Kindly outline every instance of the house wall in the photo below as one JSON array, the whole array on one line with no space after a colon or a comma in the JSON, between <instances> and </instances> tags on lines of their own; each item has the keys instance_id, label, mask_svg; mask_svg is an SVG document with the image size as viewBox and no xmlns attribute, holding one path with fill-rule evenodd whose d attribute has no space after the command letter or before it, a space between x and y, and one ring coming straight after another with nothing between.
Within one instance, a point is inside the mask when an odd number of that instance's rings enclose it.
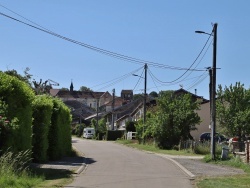
<instances>
[{"instance_id":1,"label":"house wall","mask_svg":"<svg viewBox=\"0 0 250 188\"><path fill-rule=\"evenodd\" d=\"M141 108L133 115L132 120L133 121L137 121L143 117L143 109Z\"/></svg>"},{"instance_id":2,"label":"house wall","mask_svg":"<svg viewBox=\"0 0 250 188\"><path fill-rule=\"evenodd\" d=\"M197 141L199 140L200 135L204 132L210 132L211 130L209 129L210 121L210 102L206 102L208 103L201 104L200 108L201 109L197 111L197 112L201 119L201 123L195 126L197 129L198 130L194 130L190 132L191 136Z\"/></svg>"}]
</instances>

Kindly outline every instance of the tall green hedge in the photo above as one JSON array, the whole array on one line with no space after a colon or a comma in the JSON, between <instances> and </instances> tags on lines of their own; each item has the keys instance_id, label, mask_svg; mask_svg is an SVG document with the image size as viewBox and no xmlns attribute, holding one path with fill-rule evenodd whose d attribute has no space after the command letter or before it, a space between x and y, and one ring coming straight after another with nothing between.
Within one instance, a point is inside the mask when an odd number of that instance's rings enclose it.
<instances>
[{"instance_id":1,"label":"tall green hedge","mask_svg":"<svg viewBox=\"0 0 250 188\"><path fill-rule=\"evenodd\" d=\"M16 117L18 119L17 126L13 133L13 138L10 139L9 145L13 151L20 151L24 150L31 149L32 145L32 102L35 96L33 90L25 83L16 78L17 77L10 76L0 71L0 95L3 101L8 105L7 110L7 117L10 121Z\"/></svg>"},{"instance_id":2,"label":"tall green hedge","mask_svg":"<svg viewBox=\"0 0 250 188\"><path fill-rule=\"evenodd\" d=\"M32 104L33 108L33 135L32 139L33 149L32 147L34 161L38 162L42 162L47 161L47 152L49 143L48 139L48 135L50 124L51 126L51 121L53 105L53 99L47 95L37 95L35 99Z\"/></svg>"},{"instance_id":3,"label":"tall green hedge","mask_svg":"<svg viewBox=\"0 0 250 188\"><path fill-rule=\"evenodd\" d=\"M53 102L53 109L51 121L51 125L49 131L49 137L48 135L49 141L49 146L48 151L49 159L54 160L58 159L62 156L66 155L70 153L72 148L71 139L71 118L70 109L59 99L54 97Z\"/></svg>"}]
</instances>

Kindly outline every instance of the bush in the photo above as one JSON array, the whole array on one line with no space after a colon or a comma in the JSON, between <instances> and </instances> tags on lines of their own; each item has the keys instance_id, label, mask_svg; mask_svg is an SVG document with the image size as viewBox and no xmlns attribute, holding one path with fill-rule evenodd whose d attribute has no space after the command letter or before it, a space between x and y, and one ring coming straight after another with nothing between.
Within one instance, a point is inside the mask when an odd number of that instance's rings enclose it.
<instances>
[{"instance_id":1,"label":"bush","mask_svg":"<svg viewBox=\"0 0 250 188\"><path fill-rule=\"evenodd\" d=\"M53 102L53 108L51 122L51 126L50 126L48 138L49 138L49 146L48 151L49 159L54 160L56 160L63 156L64 156L70 153L72 149L71 138L71 118L70 109L59 99L54 97Z\"/></svg>"},{"instance_id":2,"label":"bush","mask_svg":"<svg viewBox=\"0 0 250 188\"><path fill-rule=\"evenodd\" d=\"M124 134L124 131L116 130L117 131L108 130L107 133L106 139L109 140L115 141L116 140L119 138L122 138Z\"/></svg>"},{"instance_id":3,"label":"bush","mask_svg":"<svg viewBox=\"0 0 250 188\"><path fill-rule=\"evenodd\" d=\"M207 155L205 154L210 154L211 152L211 142L207 141L205 142L197 142L194 147L194 153L198 154ZM216 155L221 155L222 150L222 146L220 144L216 143L215 152Z\"/></svg>"},{"instance_id":4,"label":"bush","mask_svg":"<svg viewBox=\"0 0 250 188\"><path fill-rule=\"evenodd\" d=\"M74 129L74 134L79 137L83 136L83 132L85 126L86 127L85 125L81 124L77 124Z\"/></svg>"},{"instance_id":5,"label":"bush","mask_svg":"<svg viewBox=\"0 0 250 188\"><path fill-rule=\"evenodd\" d=\"M27 167L31 160L30 155L31 155L31 151L30 150L19 152L16 154L10 151L6 151L5 154L4 152L0 158L0 176L16 175L20 175L22 173L26 172Z\"/></svg>"},{"instance_id":6,"label":"bush","mask_svg":"<svg viewBox=\"0 0 250 188\"><path fill-rule=\"evenodd\" d=\"M39 95L41 96L36 96L36 97L32 104L33 108L33 119L34 117L33 124L33 135L32 139L33 149L32 147L34 161L39 162L43 162L47 160L48 140L48 133L51 122L52 111L53 105L52 98L46 95Z\"/></svg>"},{"instance_id":7,"label":"bush","mask_svg":"<svg viewBox=\"0 0 250 188\"><path fill-rule=\"evenodd\" d=\"M33 90L26 83L21 81L15 77L7 75L7 74L0 72L0 96L2 96L2 100L7 106L6 113L6 117L9 121L15 119L16 123L16 127L12 131L12 135L8 142L8 146L14 151L20 151L27 150L32 148L32 106L31 104L35 96Z\"/></svg>"},{"instance_id":8,"label":"bush","mask_svg":"<svg viewBox=\"0 0 250 188\"><path fill-rule=\"evenodd\" d=\"M135 122L129 121L127 122L126 123L126 131L129 132L136 132Z\"/></svg>"}]
</instances>

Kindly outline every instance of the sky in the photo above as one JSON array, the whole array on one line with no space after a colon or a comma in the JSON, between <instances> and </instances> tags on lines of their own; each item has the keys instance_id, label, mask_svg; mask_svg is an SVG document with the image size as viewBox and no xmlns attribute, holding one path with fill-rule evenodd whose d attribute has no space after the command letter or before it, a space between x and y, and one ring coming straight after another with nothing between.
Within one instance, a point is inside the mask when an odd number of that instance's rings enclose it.
<instances>
[{"instance_id":1,"label":"sky","mask_svg":"<svg viewBox=\"0 0 250 188\"><path fill-rule=\"evenodd\" d=\"M147 93L154 91L185 89L207 99L209 98L209 75L206 68L212 66L213 48L213 36L195 33L196 30L212 33L214 23L218 23L217 36L217 68L216 84L225 87L240 81L248 89L250 85L249 73L250 67L249 59L250 41L250 1L216 0L205 1L197 0L188 1L184 0L156 0L152 1L146 0L104 0L73 0L69 1L63 0L27 0L23 1L17 0L0 0L0 71L15 70L22 75L26 67L30 68L29 73L33 75L32 80L52 80L60 85L53 88L69 88L72 80L75 90L79 90L81 86L85 86L95 91L107 91L111 93L114 88L116 96L120 96L121 89L132 89L135 93L144 93L144 82L146 77L147 85ZM146 62L148 66L147 73L145 78L144 66ZM36 27L36 28L26 25L19 20ZM60 38L48 33L54 32ZM134 59L128 62L128 57Z\"/></svg>"}]
</instances>

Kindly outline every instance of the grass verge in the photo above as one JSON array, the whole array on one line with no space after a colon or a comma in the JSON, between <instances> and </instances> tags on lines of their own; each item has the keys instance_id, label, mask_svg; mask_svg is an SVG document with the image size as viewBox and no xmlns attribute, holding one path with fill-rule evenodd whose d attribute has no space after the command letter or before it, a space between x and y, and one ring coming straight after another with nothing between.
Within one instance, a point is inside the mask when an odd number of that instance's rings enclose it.
<instances>
[{"instance_id":1,"label":"grass verge","mask_svg":"<svg viewBox=\"0 0 250 188\"><path fill-rule=\"evenodd\" d=\"M31 152L27 151L16 153L10 152L12 151L8 151L1 155L0 160L0 187L9 188L22 188L51 187L49 188L57 187L61 187L71 182L72 180L72 171L68 170L56 169L45 169L33 167L29 167L29 163L31 160L30 156Z\"/></svg>"},{"instance_id":2,"label":"grass verge","mask_svg":"<svg viewBox=\"0 0 250 188\"><path fill-rule=\"evenodd\" d=\"M118 140L115 142L121 144L138 149L147 151L157 153L172 155L177 155L194 156L200 156L202 155L194 154L191 149L181 150L169 150L161 149L156 147L152 144L139 144L137 141L133 140Z\"/></svg>"},{"instance_id":3,"label":"grass verge","mask_svg":"<svg viewBox=\"0 0 250 188\"><path fill-rule=\"evenodd\" d=\"M235 188L235 187L239 188L243 188L250 187L250 165L248 164L243 163L238 157L234 157L233 155L229 155L229 159L227 160L220 160L218 156L215 161L211 160L211 155L206 155L204 158L204 162L221 165L234 167L237 168L241 169L247 174L241 174L232 176L212 177L202 177L197 179L195 184L197 188L210 188L214 187L219 188Z\"/></svg>"}]
</instances>

